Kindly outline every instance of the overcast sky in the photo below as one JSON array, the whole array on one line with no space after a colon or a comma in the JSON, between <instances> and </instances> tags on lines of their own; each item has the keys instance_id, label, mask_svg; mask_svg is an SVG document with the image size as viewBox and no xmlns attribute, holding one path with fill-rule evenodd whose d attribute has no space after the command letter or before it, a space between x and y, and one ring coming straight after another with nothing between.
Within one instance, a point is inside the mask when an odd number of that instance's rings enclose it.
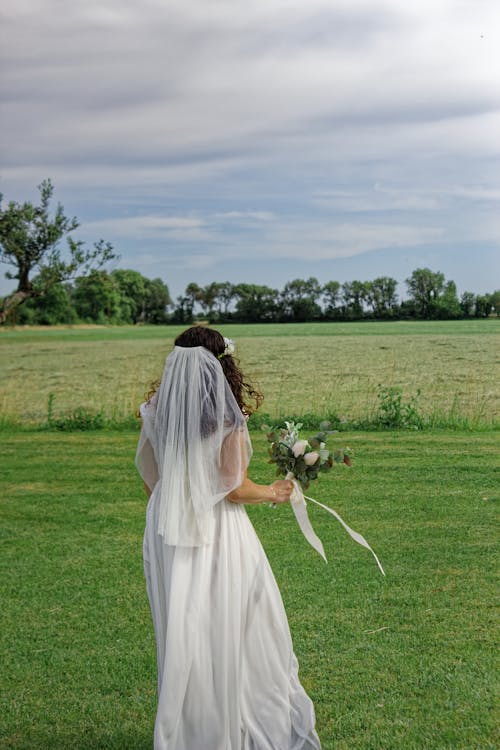
<instances>
[{"instance_id":1,"label":"overcast sky","mask_svg":"<svg viewBox=\"0 0 500 750\"><path fill-rule=\"evenodd\" d=\"M36 199L36 185L48 176L54 180L57 199L82 221L76 237L91 241L103 236L122 255L119 265L168 282L172 295L180 294L188 282L247 281L281 287L287 280L316 276L322 282L393 276L402 282L415 267L428 266L455 280L460 291L485 292L500 287L500 2L492 0L128 0L3 0L1 15L1 139L0 189L6 200ZM0 293L11 287L2 279Z\"/></svg>"}]
</instances>

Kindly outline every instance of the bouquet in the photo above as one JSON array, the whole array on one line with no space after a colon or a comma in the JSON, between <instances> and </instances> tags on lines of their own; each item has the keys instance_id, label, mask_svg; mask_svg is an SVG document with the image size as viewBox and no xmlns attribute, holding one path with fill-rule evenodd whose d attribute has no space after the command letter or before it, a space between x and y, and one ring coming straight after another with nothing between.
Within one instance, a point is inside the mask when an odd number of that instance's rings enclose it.
<instances>
[{"instance_id":1,"label":"bouquet","mask_svg":"<svg viewBox=\"0 0 500 750\"><path fill-rule=\"evenodd\" d=\"M283 475L290 479L291 474L304 490L308 488L310 482L317 479L320 472L327 472L332 468L334 463L342 463L352 466L352 452L350 448L337 449L333 454L326 447L327 437L335 431L326 431L331 424L327 422L320 423L320 432L306 440L300 438L301 423L285 422L286 429L274 430L267 433L267 439L271 444L269 449L270 457L270 462L277 465L277 476Z\"/></svg>"},{"instance_id":2,"label":"bouquet","mask_svg":"<svg viewBox=\"0 0 500 750\"><path fill-rule=\"evenodd\" d=\"M370 550L374 556L381 573L386 575L377 556L363 536L349 527L335 510L304 494L303 490L307 489L310 482L317 479L320 472L328 472L336 462L352 466L352 452L350 448L338 449L332 454L326 447L327 438L332 432L327 430L329 423L324 421L320 426L320 432L307 440L300 437L301 423L285 422L285 428L270 430L267 434L267 438L270 443L270 462L277 465L276 473L293 482L294 488L290 498L290 502L298 524L307 540L326 562L323 544L313 529L307 513L307 499L326 510L338 520L353 540ZM270 429L264 426L265 431Z\"/></svg>"}]
</instances>

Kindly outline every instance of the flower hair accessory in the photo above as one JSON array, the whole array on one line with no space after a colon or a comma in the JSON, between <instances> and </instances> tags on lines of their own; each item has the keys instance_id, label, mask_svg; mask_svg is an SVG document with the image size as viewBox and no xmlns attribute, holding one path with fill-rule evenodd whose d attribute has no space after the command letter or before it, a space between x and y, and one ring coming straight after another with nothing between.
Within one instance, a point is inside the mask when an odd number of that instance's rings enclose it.
<instances>
[{"instance_id":1,"label":"flower hair accessory","mask_svg":"<svg viewBox=\"0 0 500 750\"><path fill-rule=\"evenodd\" d=\"M218 355L219 360L220 359L224 356L231 355L234 353L235 349L235 343L232 339L224 337L225 348L223 353Z\"/></svg>"}]
</instances>

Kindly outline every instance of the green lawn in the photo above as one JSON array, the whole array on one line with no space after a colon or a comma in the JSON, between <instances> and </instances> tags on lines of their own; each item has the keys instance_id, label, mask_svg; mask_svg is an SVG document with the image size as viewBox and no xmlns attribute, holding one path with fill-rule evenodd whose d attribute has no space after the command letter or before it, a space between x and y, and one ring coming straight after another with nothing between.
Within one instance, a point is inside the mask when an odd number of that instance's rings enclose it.
<instances>
[{"instance_id":1,"label":"green lawn","mask_svg":"<svg viewBox=\"0 0 500 750\"><path fill-rule=\"evenodd\" d=\"M372 419L378 407L379 385L402 387L406 401L420 391L418 409L425 416L433 415L446 424L462 418L473 426L498 423L500 412L499 369L500 320L374 323L341 323L242 325L221 325L223 333L235 339L245 373L260 386L265 396L263 410L274 418L299 412L339 416L347 420ZM5 418L28 422L40 422L46 418L49 394L55 394L55 414L67 414L77 407L122 418L133 413L152 380L161 375L164 359L181 327L124 327L0 329L0 411Z\"/></svg>"},{"instance_id":2,"label":"green lawn","mask_svg":"<svg viewBox=\"0 0 500 750\"><path fill-rule=\"evenodd\" d=\"M330 562L326 566L301 537L289 508L254 507L248 510L268 555L282 591L301 668L301 679L315 702L323 750L475 750L499 747L494 733L495 663L495 493L494 473L498 468L498 442L494 433L355 433L341 436L356 452L354 468L338 467L310 491L312 495L336 508L348 523L366 536L382 560L388 577L381 577L370 553L352 542L331 516L313 506L309 511ZM156 696L155 647L142 573L141 542L146 502L132 464L137 433L49 433L12 431L1 433L2 599L0 630L4 660L2 669L1 748L35 750L144 750L151 748ZM269 482L273 469L266 463L264 437L257 433L251 475L258 481Z\"/></svg>"}]
</instances>

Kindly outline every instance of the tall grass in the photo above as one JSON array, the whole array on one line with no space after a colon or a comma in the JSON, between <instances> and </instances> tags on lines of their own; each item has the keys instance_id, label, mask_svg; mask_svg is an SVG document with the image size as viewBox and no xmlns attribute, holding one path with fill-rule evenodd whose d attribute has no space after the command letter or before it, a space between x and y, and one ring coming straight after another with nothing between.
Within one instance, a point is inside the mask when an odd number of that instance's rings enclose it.
<instances>
[{"instance_id":1,"label":"tall grass","mask_svg":"<svg viewBox=\"0 0 500 750\"><path fill-rule=\"evenodd\" d=\"M373 424L379 409L379 387L400 389L406 403L419 393L418 410L423 419L435 425L463 420L468 426L497 424L500 413L499 371L497 352L500 345L500 321L461 321L432 324L326 324L235 326L235 331L225 326L223 331L237 338L237 352L246 373L259 385L265 396L264 409L275 421L287 414L313 414L338 418L350 424ZM150 382L160 375L177 328L126 327L48 331L17 331L0 334L0 402L2 414L12 420L40 424L46 420L46 405L51 393L55 394L55 411L60 419L70 418L76 408L118 423L128 420L142 400Z\"/></svg>"}]
</instances>

